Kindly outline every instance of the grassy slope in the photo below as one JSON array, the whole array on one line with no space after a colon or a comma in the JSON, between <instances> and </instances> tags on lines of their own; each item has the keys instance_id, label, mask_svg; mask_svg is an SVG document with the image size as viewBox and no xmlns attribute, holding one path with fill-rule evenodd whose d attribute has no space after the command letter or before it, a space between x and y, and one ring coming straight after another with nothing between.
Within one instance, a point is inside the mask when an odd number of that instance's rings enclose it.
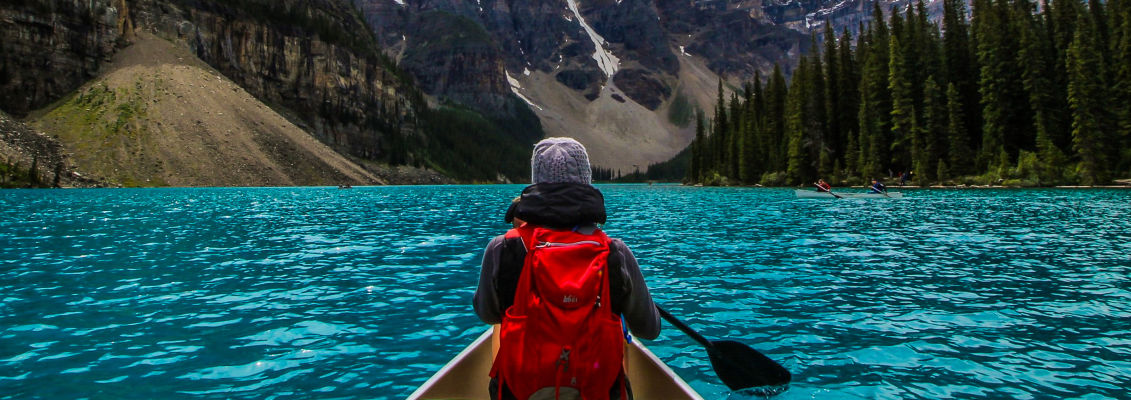
<instances>
[{"instance_id":1,"label":"grassy slope","mask_svg":"<svg viewBox=\"0 0 1131 400\"><path fill-rule=\"evenodd\" d=\"M363 184L383 183L381 179L326 147L184 50L158 38L142 35L137 42L117 55L106 73L41 113L31 122L36 128L57 135L74 156L74 162L80 168L126 186L257 186Z\"/></svg>"}]
</instances>

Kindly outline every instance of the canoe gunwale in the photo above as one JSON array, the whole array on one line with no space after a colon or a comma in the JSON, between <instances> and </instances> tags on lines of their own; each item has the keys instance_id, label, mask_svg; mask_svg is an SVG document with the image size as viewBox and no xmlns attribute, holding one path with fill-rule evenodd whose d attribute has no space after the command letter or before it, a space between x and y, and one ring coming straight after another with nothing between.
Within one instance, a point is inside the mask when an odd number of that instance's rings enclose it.
<instances>
[{"instance_id":1,"label":"canoe gunwale","mask_svg":"<svg viewBox=\"0 0 1131 400\"><path fill-rule=\"evenodd\" d=\"M493 333L493 329L487 329L476 339L469 345L460 351L461 352L442 367L424 383L415 390L407 399L411 400L418 399L424 399L424 395L441 381L453 370L457 367L460 362L468 358L470 354L474 352L481 347L483 343L491 340Z\"/></svg>"},{"instance_id":2,"label":"canoe gunwale","mask_svg":"<svg viewBox=\"0 0 1131 400\"><path fill-rule=\"evenodd\" d=\"M498 329L489 328L414 391L407 399L412 400L435 399L488 399L487 388L487 377L497 346L497 342L494 334ZM634 397L638 399L703 400L701 396L665 363L636 339L625 345L625 366L629 381L633 383Z\"/></svg>"}]
</instances>

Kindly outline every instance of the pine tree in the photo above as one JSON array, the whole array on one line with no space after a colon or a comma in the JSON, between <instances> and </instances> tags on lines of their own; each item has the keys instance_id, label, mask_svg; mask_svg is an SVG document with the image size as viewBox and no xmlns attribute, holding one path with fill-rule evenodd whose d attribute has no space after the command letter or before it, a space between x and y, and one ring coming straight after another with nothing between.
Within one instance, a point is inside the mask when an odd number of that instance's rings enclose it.
<instances>
[{"instance_id":1,"label":"pine tree","mask_svg":"<svg viewBox=\"0 0 1131 400\"><path fill-rule=\"evenodd\" d=\"M1088 10L1091 14L1092 22L1095 25L1094 30L1096 35L1096 39L1101 50L1100 54L1104 59L1105 65L1112 65L1112 54L1109 50L1111 41L1110 39L1111 33L1106 9L1103 1L1088 1ZM1104 78L1110 80L1110 76Z\"/></svg>"},{"instance_id":2,"label":"pine tree","mask_svg":"<svg viewBox=\"0 0 1131 400\"><path fill-rule=\"evenodd\" d=\"M923 89L925 90L926 81L926 77L932 76L941 77L942 73L941 44L941 35L938 25L930 21L929 17L929 13L923 0L918 0L916 4L916 15L918 19L919 35L919 44L922 50L919 60L916 66Z\"/></svg>"},{"instance_id":3,"label":"pine tree","mask_svg":"<svg viewBox=\"0 0 1131 400\"><path fill-rule=\"evenodd\" d=\"M1039 166L1038 176L1041 182L1051 185L1059 180L1059 170L1065 167L1063 154L1055 144L1053 138L1064 137L1070 134L1070 127L1065 116L1070 115L1065 97L1057 88L1055 78L1048 72L1056 69L1056 51L1053 38L1047 28L1049 15L1045 13L1033 15L1033 5L1029 3L1028 10L1018 15L1020 48L1019 59L1024 85L1030 99L1036 131L1036 143L1040 161L1043 165Z\"/></svg>"},{"instance_id":4,"label":"pine tree","mask_svg":"<svg viewBox=\"0 0 1131 400\"><path fill-rule=\"evenodd\" d=\"M1064 151L1070 151L1072 147L1071 126L1068 109L1068 86L1067 51L1073 39L1077 20L1082 8L1079 0L1050 0L1053 2L1048 5L1047 18L1045 22L1047 35L1051 36L1055 50L1055 66L1051 73L1047 73L1046 77L1051 80L1055 98L1062 103L1061 109L1065 111L1062 117L1062 127L1060 131L1048 131L1049 138L1056 146Z\"/></svg>"},{"instance_id":5,"label":"pine tree","mask_svg":"<svg viewBox=\"0 0 1131 400\"><path fill-rule=\"evenodd\" d=\"M839 132L834 134L843 145L836 149L846 168L851 171L858 171L859 148L857 138L859 126L858 114L860 95L858 84L860 79L857 64L857 60L854 56L851 44L853 40L847 28L842 33L840 40L838 63L838 76L839 80L837 98L837 108L830 118L837 118Z\"/></svg>"},{"instance_id":6,"label":"pine tree","mask_svg":"<svg viewBox=\"0 0 1131 400\"><path fill-rule=\"evenodd\" d=\"M1064 171L1067 167L1068 163L1067 157L1064 152L1051 141L1048 136L1038 131L1037 142L1037 148L1039 159L1041 164L1038 167L1038 173L1039 185L1046 186L1056 185L1062 183L1064 179Z\"/></svg>"},{"instance_id":7,"label":"pine tree","mask_svg":"<svg viewBox=\"0 0 1131 400\"><path fill-rule=\"evenodd\" d=\"M947 152L944 146L949 118L946 102L946 96L938 84L934 76L930 76L924 86L924 117L921 142L915 146L914 159L914 169L920 176L919 183L924 184L942 178L936 175L938 171L938 160L948 158Z\"/></svg>"},{"instance_id":8,"label":"pine tree","mask_svg":"<svg viewBox=\"0 0 1131 400\"><path fill-rule=\"evenodd\" d=\"M1075 27L1081 10L1080 0L1053 0L1049 7L1049 13L1051 18L1053 33L1053 38L1056 48L1062 53L1058 55L1058 60L1061 65L1057 70L1064 71L1068 69L1065 67L1067 50L1073 40Z\"/></svg>"},{"instance_id":9,"label":"pine tree","mask_svg":"<svg viewBox=\"0 0 1131 400\"><path fill-rule=\"evenodd\" d=\"M812 162L809 151L810 143L807 133L810 122L811 115L807 115L808 108L806 103L811 99L810 87L805 83L811 70L809 66L810 62L809 57L802 57L790 85L791 90L788 98L786 119L788 140L787 145L788 162L786 172L790 183L797 184L804 182L812 177L811 168Z\"/></svg>"},{"instance_id":10,"label":"pine tree","mask_svg":"<svg viewBox=\"0 0 1131 400\"><path fill-rule=\"evenodd\" d=\"M979 164L987 169L1008 167L1016 156L1017 150L1026 145L1026 137L1031 131L1030 109L1017 66L1017 43L1012 20L1013 10L1008 0L989 3L988 9L974 10L980 21L976 32L978 43L978 59L981 66L980 79L980 89L984 111L982 151Z\"/></svg>"},{"instance_id":11,"label":"pine tree","mask_svg":"<svg viewBox=\"0 0 1131 400\"><path fill-rule=\"evenodd\" d=\"M742 155L741 152L743 138L746 133L743 118L742 106L738 99L737 94L732 94L729 109L727 114L730 118L728 125L730 131L727 136L729 140L726 146L728 155L728 163L726 167L726 176L730 177L736 180L741 180L739 173Z\"/></svg>"},{"instance_id":12,"label":"pine tree","mask_svg":"<svg viewBox=\"0 0 1131 400\"><path fill-rule=\"evenodd\" d=\"M970 137L966 131L966 119L963 113L962 96L959 91L956 83L952 82L947 85L947 111L948 115L947 136L949 146L947 159L950 167L950 173L954 175L961 175L973 172L970 168L974 159L973 151L969 144Z\"/></svg>"},{"instance_id":13,"label":"pine tree","mask_svg":"<svg viewBox=\"0 0 1131 400\"><path fill-rule=\"evenodd\" d=\"M803 98L804 104L805 139L810 155L810 159L814 161L814 174L826 175L834 168L829 152L829 148L827 144L828 132L825 79L820 54L814 53L807 64L809 70L805 72L805 79L801 82L806 86L804 90L808 94ZM811 48L818 49L816 33L812 33L811 38Z\"/></svg>"},{"instance_id":14,"label":"pine tree","mask_svg":"<svg viewBox=\"0 0 1131 400\"><path fill-rule=\"evenodd\" d=\"M1126 6L1127 0L1108 0L1107 3L1108 8L1109 24L1111 30L1110 43L1113 58L1112 59L1114 63L1116 53L1118 55L1118 43L1122 36L1121 30L1123 25L1124 18L1123 11Z\"/></svg>"},{"instance_id":15,"label":"pine tree","mask_svg":"<svg viewBox=\"0 0 1131 400\"><path fill-rule=\"evenodd\" d=\"M962 107L961 112L965 117L963 131L969 135L963 142L970 143L980 143L981 115L980 101L976 81L978 68L975 64L974 48L971 44L970 29L967 19L966 0L944 0L942 52L945 80L940 85L954 84L959 93L958 104ZM953 174L960 168L952 163L950 170Z\"/></svg>"},{"instance_id":16,"label":"pine tree","mask_svg":"<svg viewBox=\"0 0 1131 400\"><path fill-rule=\"evenodd\" d=\"M763 100L763 92L760 73L756 71L753 81L747 85L748 91L747 99L744 104L744 113L747 133L743 142L743 162L741 166L740 179L747 184L755 183L764 170L762 151L764 145L761 119L764 112Z\"/></svg>"},{"instance_id":17,"label":"pine tree","mask_svg":"<svg viewBox=\"0 0 1131 400\"><path fill-rule=\"evenodd\" d=\"M1115 109L1115 118L1116 140L1122 150L1117 171L1125 176L1131 176L1131 0L1122 0L1112 3L1111 12L1113 16L1113 25L1114 33L1112 38L1113 82L1112 86Z\"/></svg>"},{"instance_id":18,"label":"pine tree","mask_svg":"<svg viewBox=\"0 0 1131 400\"><path fill-rule=\"evenodd\" d=\"M839 64L839 54L835 31L827 20L825 24L823 59L824 75L824 108L826 119L826 131L822 153L831 160L822 163L823 167L828 168L823 170L821 174L832 172L835 161L841 157L842 140L844 134L840 124L842 120L838 117L841 107L842 99L840 93L842 83L840 73L842 69Z\"/></svg>"},{"instance_id":19,"label":"pine tree","mask_svg":"<svg viewBox=\"0 0 1131 400\"><path fill-rule=\"evenodd\" d=\"M928 20L928 12L924 3L920 0L916 5L919 30L917 47L921 50L914 66L916 73L915 77L918 84L916 93L917 97L916 107L920 112L920 117L924 116L925 110L922 106L926 99L924 94L927 78L933 76L940 88L945 84L944 80L941 33L938 25Z\"/></svg>"},{"instance_id":20,"label":"pine tree","mask_svg":"<svg viewBox=\"0 0 1131 400\"><path fill-rule=\"evenodd\" d=\"M911 165L912 141L916 127L914 123L916 113L913 102L912 85L908 78L906 59L902 53L905 48L901 45L902 39L896 35L894 28L891 40L889 63L890 78L888 83L892 98L891 121L891 165L901 170L907 170Z\"/></svg>"},{"instance_id":21,"label":"pine tree","mask_svg":"<svg viewBox=\"0 0 1131 400\"><path fill-rule=\"evenodd\" d=\"M775 65L770 81L767 99L767 122L769 157L771 164L768 171L785 171L787 167L787 159L783 155L787 154L786 117L786 103L789 96L789 91L784 74L779 66Z\"/></svg>"},{"instance_id":22,"label":"pine tree","mask_svg":"<svg viewBox=\"0 0 1131 400\"><path fill-rule=\"evenodd\" d=\"M909 5L905 14L904 31L900 43L902 47L900 51L902 55L904 68L903 75L909 84L911 107L914 113L912 116L922 122L922 96L924 79L929 75L927 69L931 67L927 65L925 61L928 44L925 16L921 19L915 7Z\"/></svg>"},{"instance_id":23,"label":"pine tree","mask_svg":"<svg viewBox=\"0 0 1131 400\"><path fill-rule=\"evenodd\" d=\"M867 176L878 174L888 167L890 142L889 137L891 117L891 100L888 80L889 76L890 36L888 28L884 22L883 14L877 2L873 5L873 23L867 31L866 50L861 52L861 61L863 65L860 84L861 102L858 116L860 124L859 137L861 151L860 170Z\"/></svg>"},{"instance_id":24,"label":"pine tree","mask_svg":"<svg viewBox=\"0 0 1131 400\"><path fill-rule=\"evenodd\" d=\"M1110 118L1108 114L1107 102L1109 98L1104 61L1102 55L1103 50L1092 14L1082 12L1078 17L1073 39L1067 51L1067 65L1069 72L1069 103L1072 110L1073 146L1080 160L1078 171L1082 184L1092 185L1108 183L1110 165L1108 131Z\"/></svg>"},{"instance_id":25,"label":"pine tree","mask_svg":"<svg viewBox=\"0 0 1131 400\"><path fill-rule=\"evenodd\" d=\"M713 122L711 136L712 145L711 150L712 157L710 170L721 175L726 175L726 166L729 161L727 157L728 149L726 145L728 143L727 136L728 129L727 122L726 105L721 77L718 81L716 107Z\"/></svg>"}]
</instances>

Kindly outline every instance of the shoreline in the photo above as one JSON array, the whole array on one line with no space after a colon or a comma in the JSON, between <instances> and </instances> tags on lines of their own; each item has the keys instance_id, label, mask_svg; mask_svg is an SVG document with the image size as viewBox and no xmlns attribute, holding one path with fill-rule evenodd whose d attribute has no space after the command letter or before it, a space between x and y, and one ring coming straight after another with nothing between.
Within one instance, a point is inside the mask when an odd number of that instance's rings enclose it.
<instances>
[{"instance_id":1,"label":"shoreline","mask_svg":"<svg viewBox=\"0 0 1131 400\"><path fill-rule=\"evenodd\" d=\"M1131 184L1120 184L1118 185L1097 185L1093 186L1071 185L1040 187L1009 186L993 185L947 185L913 186L909 185L903 186L887 186L888 191L935 189L953 189L957 190L974 189L1131 189ZM801 186L776 186L748 185L728 185L708 186L700 184L687 185L685 184L679 184L683 186L698 187L737 187L770 188L805 189L812 189L811 187ZM856 185L851 186L835 186L832 190L843 189L869 189L871 186Z\"/></svg>"},{"instance_id":2,"label":"shoreline","mask_svg":"<svg viewBox=\"0 0 1131 400\"><path fill-rule=\"evenodd\" d=\"M1040 187L1008 186L992 185L943 185L921 186L889 186L887 190L922 189L1131 189L1131 185L1097 185L1093 186L1073 185ZM847 188L868 188L868 186L843 186Z\"/></svg>"},{"instance_id":3,"label":"shoreline","mask_svg":"<svg viewBox=\"0 0 1131 400\"><path fill-rule=\"evenodd\" d=\"M433 171L403 166L395 167L386 166L385 170L366 168L389 180L386 184L364 185L352 185L352 187L413 186L454 186L477 185L496 185L515 184L510 182L455 182ZM995 185L974 185L888 186L889 191L936 189L952 189L957 190L976 189L1131 189L1131 183L1125 184L1088 186L1080 185L1069 185L1042 187L1007 186ZM9 189L77 189L104 188L111 189L120 188L127 189L132 188L149 189L172 188L294 188L339 187L332 185L292 185L270 186L243 185L233 186L124 186L102 181L103 186L86 186L32 187L0 187L0 190ZM594 182L594 185L609 184L615 185L620 184L663 184L694 187L736 187L759 188L801 189L809 188L802 186L724 185L708 186L700 184L685 184L678 182L603 182ZM855 185L853 186L837 186L832 189L867 189L871 186ZM424 173L412 173L405 170L427 171Z\"/></svg>"}]
</instances>

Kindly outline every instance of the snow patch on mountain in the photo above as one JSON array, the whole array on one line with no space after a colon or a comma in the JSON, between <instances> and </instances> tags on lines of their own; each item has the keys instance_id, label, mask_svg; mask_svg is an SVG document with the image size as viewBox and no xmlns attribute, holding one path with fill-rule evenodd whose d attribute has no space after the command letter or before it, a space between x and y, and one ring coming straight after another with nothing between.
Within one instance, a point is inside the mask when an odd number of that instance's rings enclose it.
<instances>
[{"instance_id":1,"label":"snow patch on mountain","mask_svg":"<svg viewBox=\"0 0 1131 400\"><path fill-rule=\"evenodd\" d=\"M521 83L516 79L509 74L509 71L505 71L507 80L510 85L512 92L517 96L524 101L529 105L539 110L539 111L543 111L544 109L536 104L520 92L522 88ZM524 75L529 75L529 70L524 70Z\"/></svg>"},{"instance_id":2,"label":"snow patch on mountain","mask_svg":"<svg viewBox=\"0 0 1131 400\"><path fill-rule=\"evenodd\" d=\"M805 22L806 28L812 28L824 23L825 19L834 13L849 6L849 0L843 0L838 3L830 7L822 8L810 13L805 16Z\"/></svg>"},{"instance_id":3,"label":"snow patch on mountain","mask_svg":"<svg viewBox=\"0 0 1131 400\"><path fill-rule=\"evenodd\" d=\"M594 60L596 61L603 72L610 78L616 73L619 67L619 59L603 47L606 42L584 19L580 14L576 0L568 0L568 6L580 24L588 34L596 49L593 55Z\"/></svg>"}]
</instances>

